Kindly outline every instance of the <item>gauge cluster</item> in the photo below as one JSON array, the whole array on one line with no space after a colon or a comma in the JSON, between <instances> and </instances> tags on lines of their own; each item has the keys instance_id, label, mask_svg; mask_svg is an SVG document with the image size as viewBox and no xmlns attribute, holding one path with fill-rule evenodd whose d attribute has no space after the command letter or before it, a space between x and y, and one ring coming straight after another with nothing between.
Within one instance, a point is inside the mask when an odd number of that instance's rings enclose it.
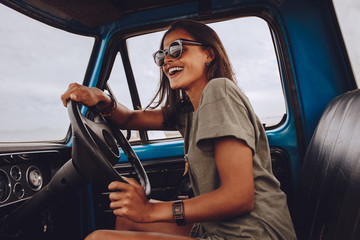
<instances>
[{"instance_id":1,"label":"gauge cluster","mask_svg":"<svg viewBox=\"0 0 360 240\"><path fill-rule=\"evenodd\" d=\"M54 170L51 170L55 167L52 166L54 158L59 159L59 153L55 151L53 152L39 152L15 154L0 154L0 207L24 200L32 196L48 183Z\"/></svg>"}]
</instances>

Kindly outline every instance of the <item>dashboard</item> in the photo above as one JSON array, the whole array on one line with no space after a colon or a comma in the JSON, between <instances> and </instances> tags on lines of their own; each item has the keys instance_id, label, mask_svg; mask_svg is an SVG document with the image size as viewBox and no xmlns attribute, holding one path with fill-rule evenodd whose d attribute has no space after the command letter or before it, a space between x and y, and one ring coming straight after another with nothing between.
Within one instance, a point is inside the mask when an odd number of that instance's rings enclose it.
<instances>
[{"instance_id":1,"label":"dashboard","mask_svg":"<svg viewBox=\"0 0 360 240\"><path fill-rule=\"evenodd\" d=\"M60 163L60 153L57 151L41 151L37 152L25 152L13 154L9 153L5 154L0 154L0 208L11 204L23 201L31 197L49 182L53 173L56 171Z\"/></svg>"},{"instance_id":2,"label":"dashboard","mask_svg":"<svg viewBox=\"0 0 360 240\"><path fill-rule=\"evenodd\" d=\"M0 221L8 221L5 217L12 216L9 220L18 223L17 217L26 217L28 213L26 209L22 208L21 212L16 210L25 205L29 199L46 187L60 167L71 158L71 148L67 146L52 144L38 147L35 143L28 146L22 147L22 150L13 146L6 146L1 149L0 158ZM33 239L78 239L82 235L82 215L86 213L83 209L78 197L78 192L72 192L65 195L48 205L31 214L30 219L23 224L18 225L19 229L14 229L14 232L20 231L10 237L18 239ZM5 236L5 239L9 239L7 234L1 235L2 222L0 224L0 239ZM28 149L33 148L34 150Z\"/></svg>"}]
</instances>

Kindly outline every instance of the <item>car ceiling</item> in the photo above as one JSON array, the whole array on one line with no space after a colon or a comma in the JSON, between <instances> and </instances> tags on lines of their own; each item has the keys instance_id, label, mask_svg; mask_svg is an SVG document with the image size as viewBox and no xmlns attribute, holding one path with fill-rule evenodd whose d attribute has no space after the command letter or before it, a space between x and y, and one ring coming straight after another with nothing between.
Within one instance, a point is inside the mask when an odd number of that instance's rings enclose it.
<instances>
[{"instance_id":1,"label":"car ceiling","mask_svg":"<svg viewBox=\"0 0 360 240\"><path fill-rule=\"evenodd\" d=\"M133 12L147 10L179 4L187 2L198 2L198 0L132 0L128 1L118 0L40 0L0 0L4 4L26 15L51 25L68 30L77 32L78 29L82 29L86 32L90 32L106 24L116 21ZM211 2L209 1L199 0L199 2Z\"/></svg>"}]
</instances>

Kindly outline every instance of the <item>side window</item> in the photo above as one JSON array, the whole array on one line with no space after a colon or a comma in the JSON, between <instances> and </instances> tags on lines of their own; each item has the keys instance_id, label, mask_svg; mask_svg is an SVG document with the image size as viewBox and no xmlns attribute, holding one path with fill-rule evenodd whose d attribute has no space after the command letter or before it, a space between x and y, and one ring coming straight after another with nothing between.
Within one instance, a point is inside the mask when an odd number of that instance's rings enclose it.
<instances>
[{"instance_id":1,"label":"side window","mask_svg":"<svg viewBox=\"0 0 360 240\"><path fill-rule=\"evenodd\" d=\"M61 140L65 138L69 128L69 123L67 111L60 101L60 96L71 82L82 83L95 38L80 36L56 29L31 19L1 4L0 9L0 37L0 110L1 114L0 123L0 142L40 141L49 140Z\"/></svg>"},{"instance_id":2,"label":"side window","mask_svg":"<svg viewBox=\"0 0 360 240\"><path fill-rule=\"evenodd\" d=\"M286 113L284 97L278 68L278 64L273 43L267 23L262 19L255 17L246 17L224 22L215 23L210 25L218 34L223 43L232 64L238 86L243 90L248 97L256 113L263 124L268 127L278 124Z\"/></svg>"},{"instance_id":3,"label":"side window","mask_svg":"<svg viewBox=\"0 0 360 240\"><path fill-rule=\"evenodd\" d=\"M360 50L359 46L360 38L360 30L356 23L360 21L360 2L355 0L333 0L334 7L336 12L345 43L350 60L354 74L358 87L360 86Z\"/></svg>"},{"instance_id":4,"label":"side window","mask_svg":"<svg viewBox=\"0 0 360 240\"><path fill-rule=\"evenodd\" d=\"M129 55L138 89L140 100L143 108L147 107L155 95L158 88L160 72L160 68L155 65L153 60L152 55L159 47L164 31L156 32L157 33L148 34L132 38L127 40ZM180 137L180 133L176 131L148 131L148 136L150 140L169 138Z\"/></svg>"},{"instance_id":5,"label":"side window","mask_svg":"<svg viewBox=\"0 0 360 240\"><path fill-rule=\"evenodd\" d=\"M226 49L235 72L238 85L246 94L249 98L255 110L262 122L268 126L272 126L278 124L281 120L286 112L285 104L278 67L277 60L273 44L268 25L264 20L256 17L249 17L211 24L210 25L219 35ZM161 38L165 32L158 32L131 38L127 40L129 54L139 93L143 107L147 106L152 98L155 94L158 87L160 69L153 63L152 53L159 49ZM159 132L153 133L149 133L150 139L158 139L178 136L178 133Z\"/></svg>"},{"instance_id":6,"label":"side window","mask_svg":"<svg viewBox=\"0 0 360 240\"><path fill-rule=\"evenodd\" d=\"M144 54L143 59L132 66L135 77L142 106L144 109L150 103L156 92L158 84L159 74L159 68L153 64L152 54L148 56L147 41L152 42L160 42L162 36L164 32L159 32L157 33L149 34L134 38L132 38L133 41L127 42L129 49L135 49L140 54ZM110 76L108 82L118 101L122 104L131 109L133 108L124 70L122 63L121 55L118 53L115 59L114 65ZM148 136L150 140L169 138L180 137L180 134L176 131L148 131ZM136 141L140 139L139 132L133 130L131 133L130 141ZM133 58L134 54L130 54L130 59L133 63L135 61ZM139 82L137 81L141 78L143 81ZM153 51L153 48L149 49Z\"/></svg>"},{"instance_id":7,"label":"side window","mask_svg":"<svg viewBox=\"0 0 360 240\"><path fill-rule=\"evenodd\" d=\"M110 87L116 98L116 100L125 106L130 109L133 109L132 100L131 102L131 97L127 83L127 81L123 66L122 59L120 53L118 53L115 59L111 74L108 80L108 84ZM132 130L131 132L130 141L135 141L140 140L139 132L138 131ZM124 131L124 135L126 136L126 134Z\"/></svg>"}]
</instances>

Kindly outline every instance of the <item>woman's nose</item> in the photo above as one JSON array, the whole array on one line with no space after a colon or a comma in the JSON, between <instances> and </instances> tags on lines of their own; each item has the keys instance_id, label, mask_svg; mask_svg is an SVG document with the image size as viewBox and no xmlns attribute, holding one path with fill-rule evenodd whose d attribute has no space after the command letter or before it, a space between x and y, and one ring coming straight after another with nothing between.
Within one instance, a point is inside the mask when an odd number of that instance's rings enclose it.
<instances>
[{"instance_id":1,"label":"woman's nose","mask_svg":"<svg viewBox=\"0 0 360 240\"><path fill-rule=\"evenodd\" d=\"M173 60L173 58L169 56L168 52L165 56L164 60L164 64L165 66L168 62L172 62Z\"/></svg>"}]
</instances>

